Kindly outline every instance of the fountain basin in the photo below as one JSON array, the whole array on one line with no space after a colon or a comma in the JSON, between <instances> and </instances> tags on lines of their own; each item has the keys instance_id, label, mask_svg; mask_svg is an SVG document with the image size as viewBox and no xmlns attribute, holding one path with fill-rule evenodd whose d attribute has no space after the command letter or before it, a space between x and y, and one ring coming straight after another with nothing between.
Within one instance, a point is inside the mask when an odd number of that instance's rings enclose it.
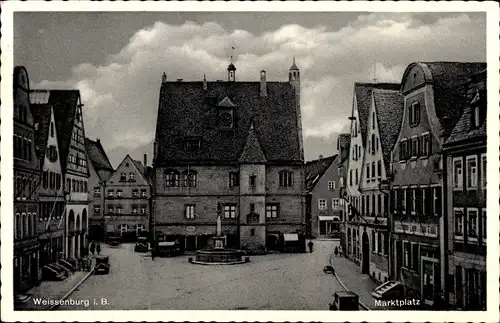
<instances>
[{"instance_id":1,"label":"fountain basin","mask_svg":"<svg viewBox=\"0 0 500 323\"><path fill-rule=\"evenodd\" d=\"M241 264L249 261L248 258L245 260L243 260L243 254L240 250L232 249L215 249L207 249L196 251L196 259L190 262L194 264L211 265L226 265Z\"/></svg>"}]
</instances>

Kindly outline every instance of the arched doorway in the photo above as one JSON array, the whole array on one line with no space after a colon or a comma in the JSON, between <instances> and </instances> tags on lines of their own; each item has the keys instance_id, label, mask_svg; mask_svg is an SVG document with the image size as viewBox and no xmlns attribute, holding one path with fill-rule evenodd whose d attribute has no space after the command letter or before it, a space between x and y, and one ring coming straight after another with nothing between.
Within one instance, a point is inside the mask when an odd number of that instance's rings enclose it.
<instances>
[{"instance_id":1,"label":"arched doorway","mask_svg":"<svg viewBox=\"0 0 500 323\"><path fill-rule=\"evenodd\" d=\"M277 233L269 233L267 236L266 242L266 246L268 250L278 250L280 249L279 234Z\"/></svg>"},{"instance_id":2,"label":"arched doorway","mask_svg":"<svg viewBox=\"0 0 500 323\"><path fill-rule=\"evenodd\" d=\"M351 253L352 247L351 234L351 230L349 227L347 230L347 254L350 255Z\"/></svg>"},{"instance_id":3,"label":"arched doorway","mask_svg":"<svg viewBox=\"0 0 500 323\"><path fill-rule=\"evenodd\" d=\"M362 235L362 274L369 274L369 242L368 235L365 230Z\"/></svg>"},{"instance_id":4,"label":"arched doorway","mask_svg":"<svg viewBox=\"0 0 500 323\"><path fill-rule=\"evenodd\" d=\"M81 255L85 257L88 253L88 247L87 238L88 232L87 234L88 226L87 212L85 208L82 213L82 221L81 225L82 229L81 238Z\"/></svg>"},{"instance_id":5,"label":"arched doorway","mask_svg":"<svg viewBox=\"0 0 500 323\"><path fill-rule=\"evenodd\" d=\"M69 258L74 258L74 240L75 220L74 211L70 210L68 217L67 234L67 240L68 238L67 245L67 254Z\"/></svg>"}]
</instances>

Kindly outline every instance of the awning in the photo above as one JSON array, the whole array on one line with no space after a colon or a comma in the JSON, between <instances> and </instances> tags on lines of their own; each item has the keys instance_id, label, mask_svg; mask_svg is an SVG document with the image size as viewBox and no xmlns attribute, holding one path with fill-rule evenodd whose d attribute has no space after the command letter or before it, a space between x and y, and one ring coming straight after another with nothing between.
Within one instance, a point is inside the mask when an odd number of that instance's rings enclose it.
<instances>
[{"instance_id":1,"label":"awning","mask_svg":"<svg viewBox=\"0 0 500 323\"><path fill-rule=\"evenodd\" d=\"M298 241L299 239L298 235L297 233L285 234L287 233L283 234L284 240L287 241Z\"/></svg>"},{"instance_id":2,"label":"awning","mask_svg":"<svg viewBox=\"0 0 500 323\"><path fill-rule=\"evenodd\" d=\"M340 221L340 218L337 216L318 216L319 220L322 221Z\"/></svg>"},{"instance_id":3,"label":"awning","mask_svg":"<svg viewBox=\"0 0 500 323\"><path fill-rule=\"evenodd\" d=\"M175 242L159 242L158 245L159 247L164 246L174 246L175 244Z\"/></svg>"}]
</instances>

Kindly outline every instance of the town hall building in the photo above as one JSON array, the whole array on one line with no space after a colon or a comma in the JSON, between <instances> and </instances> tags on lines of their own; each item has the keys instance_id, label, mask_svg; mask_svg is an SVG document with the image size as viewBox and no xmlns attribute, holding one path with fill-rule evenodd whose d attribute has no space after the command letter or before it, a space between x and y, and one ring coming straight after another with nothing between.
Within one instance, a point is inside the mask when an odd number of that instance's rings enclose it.
<instances>
[{"instance_id":1,"label":"town hall building","mask_svg":"<svg viewBox=\"0 0 500 323\"><path fill-rule=\"evenodd\" d=\"M207 80L191 82L181 81L167 81L167 75L163 75L160 93L154 154L154 231L168 239L177 239L185 250L195 250L211 245L216 231L216 220L219 213L222 219L222 232L227 238L227 246L251 250L280 249L284 238L294 239L305 234L305 203L303 171L304 158L300 109L300 71L294 63L288 72L290 79L286 82L267 82L265 70L260 72L260 81L236 81L236 67L231 63L227 70L227 81L208 82Z\"/></svg>"}]
</instances>

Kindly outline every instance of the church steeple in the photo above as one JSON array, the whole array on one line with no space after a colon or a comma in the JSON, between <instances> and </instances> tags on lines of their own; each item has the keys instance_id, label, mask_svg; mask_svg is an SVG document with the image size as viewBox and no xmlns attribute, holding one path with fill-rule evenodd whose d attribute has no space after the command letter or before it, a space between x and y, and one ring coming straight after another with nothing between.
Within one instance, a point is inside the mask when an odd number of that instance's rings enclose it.
<instances>
[{"instance_id":1,"label":"church steeple","mask_svg":"<svg viewBox=\"0 0 500 323\"><path fill-rule=\"evenodd\" d=\"M227 69L228 73L228 82L235 82L235 76L236 68L233 63L233 55L231 55L230 62ZM232 47L233 53L234 55L234 47Z\"/></svg>"}]
</instances>

